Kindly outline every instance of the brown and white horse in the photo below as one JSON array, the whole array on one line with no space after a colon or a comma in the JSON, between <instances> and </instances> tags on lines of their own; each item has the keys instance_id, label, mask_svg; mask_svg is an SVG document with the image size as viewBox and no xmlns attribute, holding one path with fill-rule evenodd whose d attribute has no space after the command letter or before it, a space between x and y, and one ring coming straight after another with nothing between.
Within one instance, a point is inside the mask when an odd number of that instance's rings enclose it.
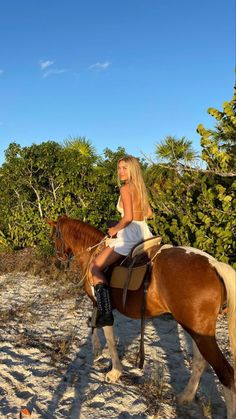
<instances>
[{"instance_id":1,"label":"brown and white horse","mask_svg":"<svg viewBox=\"0 0 236 419\"><path fill-rule=\"evenodd\" d=\"M236 271L227 264L219 262L211 256L197 249L185 247L167 247L163 246L153 261L152 273L148 287L145 317L155 317L165 313L171 313L177 322L189 333L193 340L193 363L192 374L186 388L178 397L179 402L189 402L194 398L202 374L207 362L212 366L223 386L227 410L227 418L236 419L236 388L234 374L236 367ZM52 235L57 257L65 261L72 252L81 268L84 279L84 289L94 303L94 299L91 285L86 276L87 269L94 251L92 247L103 240L104 234L91 226L81 221L62 216L56 221L48 221L52 228ZM111 289L112 304L120 313L132 318L140 318L141 314L143 287L136 291L128 291L125 309L122 303L122 290L115 288ZM228 328L234 363L234 370L218 347L215 336L216 321L224 301L227 301ZM118 356L112 326L103 327L112 361L112 368L106 377L107 381L117 381L122 373L122 366ZM99 355L100 345L96 328L92 338L95 356ZM154 247L153 252L157 252L158 247Z\"/></svg>"}]
</instances>

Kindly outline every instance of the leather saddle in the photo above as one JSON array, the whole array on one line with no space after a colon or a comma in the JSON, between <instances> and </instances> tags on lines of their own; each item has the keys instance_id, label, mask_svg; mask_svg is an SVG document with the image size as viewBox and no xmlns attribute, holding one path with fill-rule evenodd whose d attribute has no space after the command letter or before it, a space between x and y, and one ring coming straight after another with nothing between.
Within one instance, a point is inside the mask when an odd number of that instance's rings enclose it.
<instances>
[{"instance_id":1,"label":"leather saddle","mask_svg":"<svg viewBox=\"0 0 236 419\"><path fill-rule=\"evenodd\" d=\"M130 253L119 265L115 266L112 270L110 284L110 288L119 288L124 290L123 296L123 300L127 299L126 298L126 294L128 290L134 291L138 290L141 286L148 271L152 253L153 247L156 252L160 246L162 238L158 236L146 240L138 244L132 249Z\"/></svg>"}]
</instances>

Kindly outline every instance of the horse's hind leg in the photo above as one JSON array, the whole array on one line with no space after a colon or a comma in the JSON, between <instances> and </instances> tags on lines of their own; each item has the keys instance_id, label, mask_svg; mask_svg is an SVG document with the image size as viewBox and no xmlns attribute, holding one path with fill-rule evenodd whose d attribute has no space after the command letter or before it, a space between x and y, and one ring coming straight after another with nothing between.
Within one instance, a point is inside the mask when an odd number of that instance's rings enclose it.
<instances>
[{"instance_id":1,"label":"horse's hind leg","mask_svg":"<svg viewBox=\"0 0 236 419\"><path fill-rule=\"evenodd\" d=\"M194 397L198 387L201 376L204 370L206 365L206 361L201 354L196 344L193 339L192 344L193 342L193 352L192 369L192 373L187 385L183 391L177 397L178 402L181 403L186 403L192 401Z\"/></svg>"},{"instance_id":2,"label":"horse's hind leg","mask_svg":"<svg viewBox=\"0 0 236 419\"><path fill-rule=\"evenodd\" d=\"M115 382L118 380L122 373L122 365L119 359L117 350L113 328L113 326L106 326L104 327L103 328L104 332L111 358L112 362L112 367L111 371L108 372L106 376L106 381L109 382Z\"/></svg>"},{"instance_id":3,"label":"horse's hind leg","mask_svg":"<svg viewBox=\"0 0 236 419\"><path fill-rule=\"evenodd\" d=\"M234 380L234 371L223 355L218 346L216 341L215 336L210 336L198 335L193 332L192 336L195 341L197 345L199 350L208 363L212 366L220 381L223 385L226 404L227 410L227 419L236 419L236 390Z\"/></svg>"}]
</instances>

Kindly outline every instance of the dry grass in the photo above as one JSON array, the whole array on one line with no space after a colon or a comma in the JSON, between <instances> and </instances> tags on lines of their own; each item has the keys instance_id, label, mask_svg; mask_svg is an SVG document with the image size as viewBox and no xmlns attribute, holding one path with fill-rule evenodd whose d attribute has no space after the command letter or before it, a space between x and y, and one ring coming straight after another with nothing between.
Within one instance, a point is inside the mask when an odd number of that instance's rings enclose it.
<instances>
[{"instance_id":1,"label":"dry grass","mask_svg":"<svg viewBox=\"0 0 236 419\"><path fill-rule=\"evenodd\" d=\"M210 399L210 398L206 400L201 400L201 404L202 410L204 417L204 418L211 419L212 419L213 415L213 408L212 403Z\"/></svg>"},{"instance_id":2,"label":"dry grass","mask_svg":"<svg viewBox=\"0 0 236 419\"><path fill-rule=\"evenodd\" d=\"M4 324L8 324L8 322L17 320L25 317L29 312L31 308L32 304L30 302L29 304L21 305L17 306L13 308L12 307L9 309L1 309L0 312L0 318L1 326L3 327Z\"/></svg>"},{"instance_id":3,"label":"dry grass","mask_svg":"<svg viewBox=\"0 0 236 419\"><path fill-rule=\"evenodd\" d=\"M17 307L13 309L5 310L0 311L0 321L2 325L1 328L3 329L5 324L7 330L10 326L9 343L11 340L15 347L26 348L37 348L49 358L49 363L55 367L60 367L68 363L69 359L69 355L72 351L72 346L78 342L79 338L76 330L71 330L63 336L53 335L49 337L46 337L36 332L35 327L37 313L34 313L30 304L25 304L27 305ZM23 328L21 322L27 315L27 324ZM32 328L29 325L29 313L31 314ZM13 329L14 331L12 336Z\"/></svg>"},{"instance_id":4,"label":"dry grass","mask_svg":"<svg viewBox=\"0 0 236 419\"><path fill-rule=\"evenodd\" d=\"M19 347L36 347L48 356L52 365L56 367L67 363L69 359L69 354L72 350L72 346L78 339L75 332L71 331L64 336L53 336L49 339L39 334L34 330L30 330L29 324L34 328L41 314L38 311L38 305L43 306L51 305L74 297L83 298L84 292L77 286L81 277L79 267L72 260L67 268L56 264L56 259L52 256L43 256L38 253L36 249L27 248L14 252L0 252L0 275L11 273L23 273L44 278L46 284L52 284L52 291L48 296L44 296L43 301L27 301L17 304L13 307L0 309L0 318L1 328L8 329L10 324L12 329L16 329L16 333L14 333L14 344ZM27 317L27 326L21 328L22 324ZM7 279L2 286L6 287ZM11 333L8 340L11 341Z\"/></svg>"},{"instance_id":5,"label":"dry grass","mask_svg":"<svg viewBox=\"0 0 236 419\"><path fill-rule=\"evenodd\" d=\"M13 272L18 273L25 273L44 278L46 282L56 281L62 285L70 285L64 291L64 295L61 294L56 297L62 299L69 298L75 294L76 291L77 295L80 291L77 285L81 276L80 269L73 259L71 260L68 266L58 263L55 257L51 256L43 256L38 253L36 249L32 248L27 248L13 252L0 252L0 275L1 275Z\"/></svg>"},{"instance_id":6,"label":"dry grass","mask_svg":"<svg viewBox=\"0 0 236 419\"><path fill-rule=\"evenodd\" d=\"M161 406L163 402L170 398L169 389L167 383L166 384L165 369L162 364L158 363L153 369L151 377L140 386L140 390L141 394L145 399L148 407L147 412L150 415L154 415L155 418L158 418L159 411Z\"/></svg>"},{"instance_id":7,"label":"dry grass","mask_svg":"<svg viewBox=\"0 0 236 419\"><path fill-rule=\"evenodd\" d=\"M152 416L154 419L159 418L159 415L163 402L173 404L174 397L166 381L165 372L165 368L160 362L153 364L151 375L146 378L130 374L123 373L121 380L126 386L135 386L138 390L141 398L145 400L147 408L145 413ZM129 354L129 362L135 363L135 354L133 354L132 359ZM127 361L127 354L126 359Z\"/></svg>"},{"instance_id":8,"label":"dry grass","mask_svg":"<svg viewBox=\"0 0 236 419\"><path fill-rule=\"evenodd\" d=\"M54 336L56 337L51 336L51 337L47 339L41 336L37 336L35 332L31 332L30 330L24 330L24 332L17 335L14 341L16 347L25 348L35 348L39 350L47 356L49 360L49 364L56 368L60 368L64 365L67 365L70 360L70 355L72 351L72 345L76 343L78 339L75 334L71 333L70 335L62 337Z\"/></svg>"}]
</instances>

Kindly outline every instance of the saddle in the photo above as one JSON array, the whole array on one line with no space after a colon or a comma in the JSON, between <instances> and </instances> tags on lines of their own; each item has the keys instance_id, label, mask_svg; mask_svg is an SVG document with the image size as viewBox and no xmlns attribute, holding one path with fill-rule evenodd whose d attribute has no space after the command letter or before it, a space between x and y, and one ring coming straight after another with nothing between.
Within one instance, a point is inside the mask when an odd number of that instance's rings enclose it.
<instances>
[{"instance_id":1,"label":"saddle","mask_svg":"<svg viewBox=\"0 0 236 419\"><path fill-rule=\"evenodd\" d=\"M124 307L128 290L135 291L139 289L142 285L146 276L150 273L150 265L153 247L155 246L155 250L159 250L160 245L162 237L153 237L138 244L132 249L130 253L126 258L122 260L121 264L114 267L111 274L110 287L123 289L123 305Z\"/></svg>"}]
</instances>

